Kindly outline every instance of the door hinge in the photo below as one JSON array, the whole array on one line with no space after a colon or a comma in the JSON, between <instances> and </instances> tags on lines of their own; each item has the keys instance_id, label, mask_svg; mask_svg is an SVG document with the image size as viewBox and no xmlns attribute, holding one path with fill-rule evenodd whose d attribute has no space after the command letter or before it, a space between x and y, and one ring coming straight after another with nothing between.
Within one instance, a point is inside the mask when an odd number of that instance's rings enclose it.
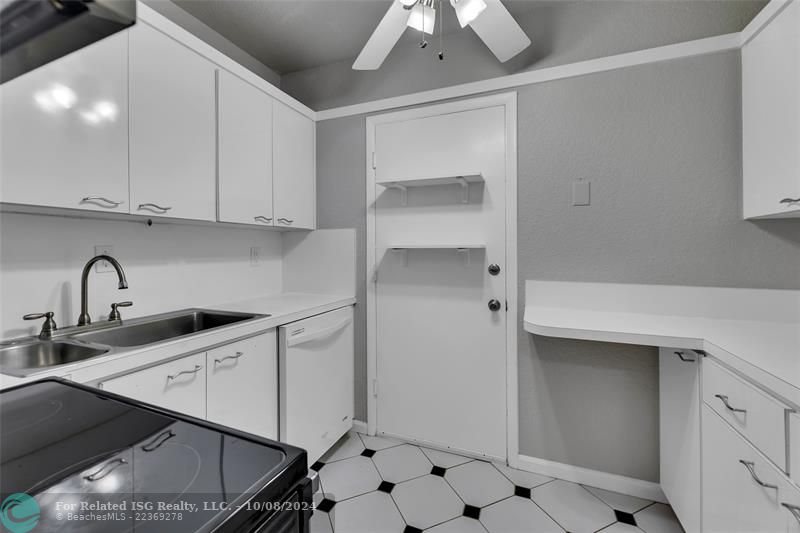
<instances>
[{"instance_id":1,"label":"door hinge","mask_svg":"<svg viewBox=\"0 0 800 533\"><path fill-rule=\"evenodd\" d=\"M377 379L373 379L373 396L377 397L378 395L378 381Z\"/></svg>"},{"instance_id":2,"label":"door hinge","mask_svg":"<svg viewBox=\"0 0 800 533\"><path fill-rule=\"evenodd\" d=\"M374 266L373 272L371 277L372 283L377 283L378 279L378 270L377 265L375 268Z\"/></svg>"},{"instance_id":3,"label":"door hinge","mask_svg":"<svg viewBox=\"0 0 800 533\"><path fill-rule=\"evenodd\" d=\"M372 168L374 169L378 168L376 166L376 155L374 151L372 153Z\"/></svg>"}]
</instances>

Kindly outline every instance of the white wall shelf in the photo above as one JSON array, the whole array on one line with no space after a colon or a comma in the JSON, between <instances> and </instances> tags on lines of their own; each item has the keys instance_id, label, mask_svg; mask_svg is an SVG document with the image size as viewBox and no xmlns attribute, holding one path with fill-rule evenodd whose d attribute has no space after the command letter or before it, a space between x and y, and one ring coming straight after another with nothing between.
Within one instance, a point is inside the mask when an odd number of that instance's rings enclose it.
<instances>
[{"instance_id":1,"label":"white wall shelf","mask_svg":"<svg viewBox=\"0 0 800 533\"><path fill-rule=\"evenodd\" d=\"M394 253L402 253L404 266L408 266L408 250L453 250L458 253L463 254L465 265L469 265L471 251L476 250L484 250L487 245L474 243L466 244L457 243L459 244L413 244L393 245L388 247L388 250Z\"/></svg>"},{"instance_id":2,"label":"white wall shelf","mask_svg":"<svg viewBox=\"0 0 800 533\"><path fill-rule=\"evenodd\" d=\"M461 186L462 192L461 203L468 203L469 199L469 183L484 183L483 176L479 173L466 173L466 174L446 176L438 176L402 179L397 178L378 180L375 183L386 188L391 188L400 190L401 194L401 202L403 206L407 205L407 188L448 185L452 185L456 184Z\"/></svg>"}]
</instances>

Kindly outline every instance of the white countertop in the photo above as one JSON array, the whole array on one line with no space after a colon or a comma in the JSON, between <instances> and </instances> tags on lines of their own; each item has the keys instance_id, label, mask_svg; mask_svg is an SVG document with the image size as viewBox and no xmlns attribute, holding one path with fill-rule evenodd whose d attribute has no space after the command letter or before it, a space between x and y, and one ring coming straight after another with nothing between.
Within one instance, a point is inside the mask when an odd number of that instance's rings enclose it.
<instances>
[{"instance_id":1,"label":"white countertop","mask_svg":"<svg viewBox=\"0 0 800 533\"><path fill-rule=\"evenodd\" d=\"M62 365L45 372L23 378L0 374L0 389L47 377L62 376L84 383L125 371L135 367L152 365L164 360L203 350L208 347L228 342L236 338L250 335L355 303L353 296L300 293L282 293L222 304L199 306L204 309L211 309L266 314L270 316L231 325L198 333L185 338L179 338L144 347L118 351L69 365Z\"/></svg>"},{"instance_id":2,"label":"white countertop","mask_svg":"<svg viewBox=\"0 0 800 533\"><path fill-rule=\"evenodd\" d=\"M779 290L735 289L708 287L528 281L526 285L526 301L523 327L528 332L544 336L703 350L727 365L759 382L791 402L800 405L800 291Z\"/></svg>"}]
</instances>

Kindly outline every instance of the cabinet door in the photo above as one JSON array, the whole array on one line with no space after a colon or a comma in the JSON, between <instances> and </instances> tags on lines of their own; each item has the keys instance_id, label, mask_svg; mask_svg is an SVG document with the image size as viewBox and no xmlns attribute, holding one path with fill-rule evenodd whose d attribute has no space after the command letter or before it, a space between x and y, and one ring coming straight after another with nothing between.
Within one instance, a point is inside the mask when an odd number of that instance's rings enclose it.
<instances>
[{"instance_id":1,"label":"cabinet door","mask_svg":"<svg viewBox=\"0 0 800 533\"><path fill-rule=\"evenodd\" d=\"M660 477L662 489L687 533L699 533L701 529L701 488L700 411L699 366L700 356L690 350L662 348L660 354Z\"/></svg>"},{"instance_id":2,"label":"cabinet door","mask_svg":"<svg viewBox=\"0 0 800 533\"><path fill-rule=\"evenodd\" d=\"M218 217L219 221L273 226L272 171L272 98L229 72L220 70L218 74Z\"/></svg>"},{"instance_id":3,"label":"cabinet door","mask_svg":"<svg viewBox=\"0 0 800 533\"><path fill-rule=\"evenodd\" d=\"M128 212L128 32L120 32L23 75L0 86L0 176L0 202L104 211Z\"/></svg>"},{"instance_id":4,"label":"cabinet door","mask_svg":"<svg viewBox=\"0 0 800 533\"><path fill-rule=\"evenodd\" d=\"M703 453L702 457L703 479L703 532L708 533L784 533L787 527L787 512L780 504L785 488L785 479L775 467L740 436L713 410L704 404L702 408ZM756 477L766 484L771 486L761 486Z\"/></svg>"},{"instance_id":5,"label":"cabinet door","mask_svg":"<svg viewBox=\"0 0 800 533\"><path fill-rule=\"evenodd\" d=\"M209 351L207 355L207 417L210 421L268 438L277 439L278 421L278 392L277 343L276 332L273 330L266 333Z\"/></svg>"},{"instance_id":6,"label":"cabinet door","mask_svg":"<svg viewBox=\"0 0 800 533\"><path fill-rule=\"evenodd\" d=\"M315 131L313 121L279 102L275 101L273 107L274 210L275 226L308 229L315 229Z\"/></svg>"},{"instance_id":7,"label":"cabinet door","mask_svg":"<svg viewBox=\"0 0 800 533\"><path fill-rule=\"evenodd\" d=\"M794 1L742 49L743 157L743 205L745 217L778 216L800 216L800 30L800 2Z\"/></svg>"},{"instance_id":8,"label":"cabinet door","mask_svg":"<svg viewBox=\"0 0 800 533\"><path fill-rule=\"evenodd\" d=\"M101 382L99 387L107 391L199 418L206 418L206 388L205 353L200 353Z\"/></svg>"},{"instance_id":9,"label":"cabinet door","mask_svg":"<svg viewBox=\"0 0 800 533\"><path fill-rule=\"evenodd\" d=\"M215 67L212 63L159 31L143 23L138 23L130 31L130 177L131 213L201 220L216 220L216 179Z\"/></svg>"}]
</instances>

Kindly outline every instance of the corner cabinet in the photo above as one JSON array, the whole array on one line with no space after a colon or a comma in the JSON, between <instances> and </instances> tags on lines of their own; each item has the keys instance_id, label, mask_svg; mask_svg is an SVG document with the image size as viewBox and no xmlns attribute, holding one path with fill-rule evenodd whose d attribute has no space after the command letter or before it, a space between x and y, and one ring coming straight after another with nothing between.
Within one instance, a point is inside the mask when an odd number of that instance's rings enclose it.
<instances>
[{"instance_id":1,"label":"corner cabinet","mask_svg":"<svg viewBox=\"0 0 800 533\"><path fill-rule=\"evenodd\" d=\"M216 220L216 123L215 64L163 33L145 24L136 24L130 31L130 212L135 214L211 221Z\"/></svg>"},{"instance_id":2,"label":"corner cabinet","mask_svg":"<svg viewBox=\"0 0 800 533\"><path fill-rule=\"evenodd\" d=\"M315 229L315 126L313 121L282 103L275 101L273 108L273 186L275 226L284 228Z\"/></svg>"},{"instance_id":3,"label":"corner cabinet","mask_svg":"<svg viewBox=\"0 0 800 533\"><path fill-rule=\"evenodd\" d=\"M0 176L0 201L5 203L87 210L128 213L128 32L121 32L79 50L5 83L0 86Z\"/></svg>"},{"instance_id":4,"label":"corner cabinet","mask_svg":"<svg viewBox=\"0 0 800 533\"><path fill-rule=\"evenodd\" d=\"M745 218L767 218L800 217L800 0L793 0L742 49L743 163L743 214Z\"/></svg>"}]
</instances>

